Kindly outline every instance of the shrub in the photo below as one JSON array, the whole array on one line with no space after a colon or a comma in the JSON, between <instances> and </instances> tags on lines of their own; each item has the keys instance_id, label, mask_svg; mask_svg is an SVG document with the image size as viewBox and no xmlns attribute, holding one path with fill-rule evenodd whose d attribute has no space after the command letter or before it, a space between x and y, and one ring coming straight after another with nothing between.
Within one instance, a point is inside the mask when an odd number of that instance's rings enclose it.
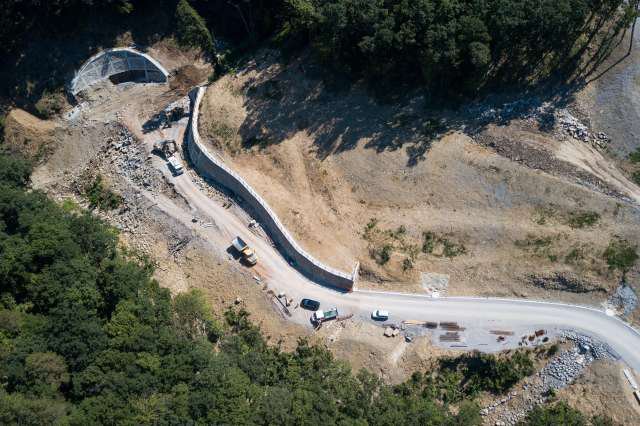
<instances>
[{"instance_id":1,"label":"shrub","mask_svg":"<svg viewBox=\"0 0 640 426\"><path fill-rule=\"evenodd\" d=\"M527 416L522 425L531 426L563 425L566 426L578 426L587 425L586 418L578 411L570 407L564 402L559 402L552 405L535 407Z\"/></svg>"},{"instance_id":2,"label":"shrub","mask_svg":"<svg viewBox=\"0 0 640 426\"><path fill-rule=\"evenodd\" d=\"M41 118L48 119L60 113L64 108L66 101L64 94L61 90L56 91L52 92L45 90L43 94L40 99L36 102L35 107L37 113Z\"/></svg>"},{"instance_id":3,"label":"shrub","mask_svg":"<svg viewBox=\"0 0 640 426\"><path fill-rule=\"evenodd\" d=\"M116 208L122 204L122 197L108 189L104 184L101 176L99 174L90 184L85 187L85 194L89 200L90 206L93 210L97 207L100 210L111 210Z\"/></svg>"},{"instance_id":4,"label":"shrub","mask_svg":"<svg viewBox=\"0 0 640 426\"><path fill-rule=\"evenodd\" d=\"M385 244L382 248L377 254L377 262L382 265L386 264L390 259L391 252L393 247L389 244Z\"/></svg>"},{"instance_id":5,"label":"shrub","mask_svg":"<svg viewBox=\"0 0 640 426\"><path fill-rule=\"evenodd\" d=\"M431 231L427 231L423 233L423 237L422 252L425 253L432 254L437 245L438 246L442 247L442 255L449 258L458 256L466 253L466 249L464 245L460 243L456 243L444 237L437 235Z\"/></svg>"},{"instance_id":6,"label":"shrub","mask_svg":"<svg viewBox=\"0 0 640 426\"><path fill-rule=\"evenodd\" d=\"M521 379L534 373L533 362L527 352L518 351L507 357L498 357L492 354L473 353L462 355L456 358L446 358L439 363L442 371L456 372L462 374L461 386L465 395L474 395L482 391L486 391L496 394L504 393L510 389Z\"/></svg>"},{"instance_id":7,"label":"shrub","mask_svg":"<svg viewBox=\"0 0 640 426\"><path fill-rule=\"evenodd\" d=\"M402 265L403 271L407 271L413 268L413 263L411 259L409 258L405 258Z\"/></svg>"},{"instance_id":8,"label":"shrub","mask_svg":"<svg viewBox=\"0 0 640 426\"><path fill-rule=\"evenodd\" d=\"M640 148L637 148L634 152L630 153L628 159L633 163L640 163Z\"/></svg>"},{"instance_id":9,"label":"shrub","mask_svg":"<svg viewBox=\"0 0 640 426\"><path fill-rule=\"evenodd\" d=\"M610 241L608 246L603 255L610 269L614 270L617 269L624 273L630 269L634 265L638 258L638 255L636 251L637 247L631 244L626 240L618 238Z\"/></svg>"},{"instance_id":10,"label":"shrub","mask_svg":"<svg viewBox=\"0 0 640 426\"><path fill-rule=\"evenodd\" d=\"M7 184L13 186L25 186L29 180L32 168L31 163L23 158L16 155L8 155L0 153L0 183Z\"/></svg>"},{"instance_id":11,"label":"shrub","mask_svg":"<svg viewBox=\"0 0 640 426\"><path fill-rule=\"evenodd\" d=\"M180 0L177 5L176 10L176 33L178 41L181 45L189 47L198 47L207 53L213 53L214 49L214 40L212 35L208 29L204 20L190 4L187 0Z\"/></svg>"},{"instance_id":12,"label":"shrub","mask_svg":"<svg viewBox=\"0 0 640 426\"><path fill-rule=\"evenodd\" d=\"M597 212L589 211L583 212L575 212L571 213L569 217L567 222L570 227L576 229L582 228L588 226L592 226L596 224L600 218L600 216Z\"/></svg>"},{"instance_id":13,"label":"shrub","mask_svg":"<svg viewBox=\"0 0 640 426\"><path fill-rule=\"evenodd\" d=\"M640 171L635 171L632 175L632 180L638 185L640 185Z\"/></svg>"}]
</instances>

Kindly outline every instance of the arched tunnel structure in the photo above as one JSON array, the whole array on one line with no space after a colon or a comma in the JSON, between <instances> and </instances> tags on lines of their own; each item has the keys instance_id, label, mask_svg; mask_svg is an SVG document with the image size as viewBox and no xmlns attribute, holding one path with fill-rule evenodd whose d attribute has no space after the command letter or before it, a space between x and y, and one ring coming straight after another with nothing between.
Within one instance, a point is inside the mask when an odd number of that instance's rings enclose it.
<instances>
[{"instance_id":1,"label":"arched tunnel structure","mask_svg":"<svg viewBox=\"0 0 640 426\"><path fill-rule=\"evenodd\" d=\"M168 73L162 65L154 59L143 53L130 48L114 48L102 51L95 55L85 62L83 66L78 70L69 87L71 93L74 95L86 89L95 83L108 78L115 82L130 81L138 81L164 83L168 81Z\"/></svg>"}]
</instances>

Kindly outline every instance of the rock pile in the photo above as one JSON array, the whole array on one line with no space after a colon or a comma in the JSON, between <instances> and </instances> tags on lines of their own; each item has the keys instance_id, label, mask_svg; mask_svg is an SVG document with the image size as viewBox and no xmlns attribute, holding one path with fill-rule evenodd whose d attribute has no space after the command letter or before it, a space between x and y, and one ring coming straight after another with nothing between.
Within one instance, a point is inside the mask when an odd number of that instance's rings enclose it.
<instances>
[{"instance_id":1,"label":"rock pile","mask_svg":"<svg viewBox=\"0 0 640 426\"><path fill-rule=\"evenodd\" d=\"M146 148L141 143L134 139L133 135L124 126L116 125L116 130L105 146L103 155L105 160L112 166L114 173L123 175L137 185L151 191L161 191L164 187L166 183L160 171L154 168L151 164L151 158L147 152Z\"/></svg>"},{"instance_id":2,"label":"rock pile","mask_svg":"<svg viewBox=\"0 0 640 426\"><path fill-rule=\"evenodd\" d=\"M527 413L532 410L535 405L544 403L551 397L552 391L566 386L575 380L583 370L587 366L597 359L617 359L617 356L610 347L588 336L572 331L567 330L560 334L562 340L574 343L571 348L563 351L556 356L535 376L526 379L521 392L512 392L507 396L496 401L482 409L480 413L489 421L493 421L495 425L514 425L526 417Z\"/></svg>"},{"instance_id":3,"label":"rock pile","mask_svg":"<svg viewBox=\"0 0 640 426\"><path fill-rule=\"evenodd\" d=\"M605 148L610 139L606 133L600 132L595 133L591 132L587 126L582 123L568 111L566 109L562 109L556 112L556 121L563 132L578 140L588 143L590 143L596 147L601 148Z\"/></svg>"},{"instance_id":4,"label":"rock pile","mask_svg":"<svg viewBox=\"0 0 640 426\"><path fill-rule=\"evenodd\" d=\"M618 308L622 311L622 315L625 316L629 315L635 310L638 305L638 297L634 291L629 285L621 284L616 290L613 295L609 299L607 303Z\"/></svg>"}]
</instances>

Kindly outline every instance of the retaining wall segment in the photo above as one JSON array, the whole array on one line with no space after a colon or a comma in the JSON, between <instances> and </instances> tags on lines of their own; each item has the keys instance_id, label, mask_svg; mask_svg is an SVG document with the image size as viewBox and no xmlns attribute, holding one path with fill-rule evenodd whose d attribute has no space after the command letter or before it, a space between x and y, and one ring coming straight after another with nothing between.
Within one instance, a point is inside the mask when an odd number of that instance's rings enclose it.
<instances>
[{"instance_id":1,"label":"retaining wall segment","mask_svg":"<svg viewBox=\"0 0 640 426\"><path fill-rule=\"evenodd\" d=\"M93 84L114 75L129 71L143 71L145 74L145 80L149 82L166 82L169 74L163 66L157 61L148 55L131 48L114 48L104 50L94 55L86 61L76 73L69 86L70 91L74 95L87 88Z\"/></svg>"},{"instance_id":2,"label":"retaining wall segment","mask_svg":"<svg viewBox=\"0 0 640 426\"><path fill-rule=\"evenodd\" d=\"M202 143L198 130L199 106L206 90L204 87L198 87L189 94L193 105L187 138L187 151L193 165L198 172L217 183L242 199L249 207L250 212L265 230L283 256L299 271L311 280L321 284L345 291L352 291L358 274L358 263L351 274L339 271L323 264L302 249L288 232L275 213L261 196L255 192L248 183L221 160L212 155Z\"/></svg>"}]
</instances>

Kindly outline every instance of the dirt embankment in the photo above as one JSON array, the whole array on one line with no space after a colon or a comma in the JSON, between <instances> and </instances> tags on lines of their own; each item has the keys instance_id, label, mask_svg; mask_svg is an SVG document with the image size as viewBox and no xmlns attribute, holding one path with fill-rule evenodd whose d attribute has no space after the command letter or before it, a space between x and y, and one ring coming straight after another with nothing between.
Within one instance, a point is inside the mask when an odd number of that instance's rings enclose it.
<instances>
[{"instance_id":1,"label":"dirt embankment","mask_svg":"<svg viewBox=\"0 0 640 426\"><path fill-rule=\"evenodd\" d=\"M42 120L23 110L15 108L9 111L5 119L4 137L5 141L5 146L11 151L17 152L34 161L40 161L45 159L53 152L58 134L55 133L60 130L52 121Z\"/></svg>"},{"instance_id":2,"label":"dirt embankment","mask_svg":"<svg viewBox=\"0 0 640 426\"><path fill-rule=\"evenodd\" d=\"M346 269L357 259L362 263L360 287L418 291L430 286L432 273L442 276L440 292L456 295L517 296L599 304L617 287L620 276L609 271L601 254L615 234L639 244L637 232L640 220L636 206L624 201L606 183L611 174L597 176L557 155L562 141L528 121L514 122L507 126L490 126L473 138L458 132L435 137L437 126L424 110L424 98L411 99L401 104L382 104L373 99L357 86L341 91L326 86L312 65L302 59L283 65L274 53L266 52L235 74L224 77L208 88L203 104L199 129L206 140L265 197L303 246L327 264ZM576 277L580 292L553 284L540 285L541 279L559 276ZM592 224L574 223L571 217L595 214L597 218ZM528 164L551 160L549 170ZM495 142L503 139L506 152L500 152Z\"/></svg>"}]
</instances>

